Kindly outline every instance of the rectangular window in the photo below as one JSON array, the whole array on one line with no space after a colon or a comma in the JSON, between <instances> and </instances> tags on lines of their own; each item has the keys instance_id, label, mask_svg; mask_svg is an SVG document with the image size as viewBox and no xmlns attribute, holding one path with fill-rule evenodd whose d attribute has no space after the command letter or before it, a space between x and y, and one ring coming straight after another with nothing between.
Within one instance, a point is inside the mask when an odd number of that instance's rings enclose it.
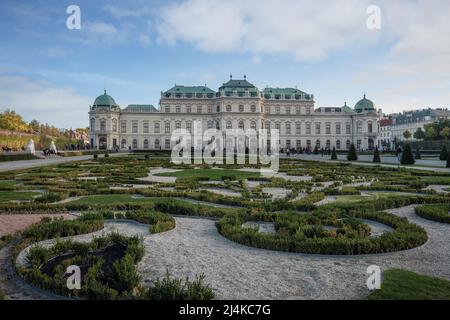
<instances>
[{"instance_id":1,"label":"rectangular window","mask_svg":"<svg viewBox=\"0 0 450 320\"><path fill-rule=\"evenodd\" d=\"M346 123L346 134L351 134L351 124L350 123Z\"/></svg>"},{"instance_id":2,"label":"rectangular window","mask_svg":"<svg viewBox=\"0 0 450 320\"><path fill-rule=\"evenodd\" d=\"M155 122L154 127L154 132L156 133L160 133L160 124L159 122Z\"/></svg>"},{"instance_id":3,"label":"rectangular window","mask_svg":"<svg viewBox=\"0 0 450 320\"><path fill-rule=\"evenodd\" d=\"M326 134L329 134L327 135L331 134L331 123L326 123Z\"/></svg>"},{"instance_id":4,"label":"rectangular window","mask_svg":"<svg viewBox=\"0 0 450 320\"><path fill-rule=\"evenodd\" d=\"M341 134L341 124L340 123L336 123L336 134Z\"/></svg>"},{"instance_id":5,"label":"rectangular window","mask_svg":"<svg viewBox=\"0 0 450 320\"><path fill-rule=\"evenodd\" d=\"M286 114L289 114L287 115L291 114L290 109L290 107L286 107L285 111L286 109Z\"/></svg>"},{"instance_id":6,"label":"rectangular window","mask_svg":"<svg viewBox=\"0 0 450 320\"><path fill-rule=\"evenodd\" d=\"M132 123L132 133L138 133L138 122L137 120L133 120Z\"/></svg>"},{"instance_id":7,"label":"rectangular window","mask_svg":"<svg viewBox=\"0 0 450 320\"><path fill-rule=\"evenodd\" d=\"M202 113L202 106L198 106L197 109L197 113Z\"/></svg>"},{"instance_id":8,"label":"rectangular window","mask_svg":"<svg viewBox=\"0 0 450 320\"><path fill-rule=\"evenodd\" d=\"M186 113L191 113L191 106L187 106L186 109Z\"/></svg>"},{"instance_id":9,"label":"rectangular window","mask_svg":"<svg viewBox=\"0 0 450 320\"><path fill-rule=\"evenodd\" d=\"M298 122L296 124L296 134L299 135L301 134L301 124L302 123Z\"/></svg>"},{"instance_id":10,"label":"rectangular window","mask_svg":"<svg viewBox=\"0 0 450 320\"><path fill-rule=\"evenodd\" d=\"M170 139L165 139L165 149L170 149Z\"/></svg>"},{"instance_id":11,"label":"rectangular window","mask_svg":"<svg viewBox=\"0 0 450 320\"><path fill-rule=\"evenodd\" d=\"M143 133L149 133L149 123L148 121L144 121L143 124Z\"/></svg>"},{"instance_id":12,"label":"rectangular window","mask_svg":"<svg viewBox=\"0 0 450 320\"><path fill-rule=\"evenodd\" d=\"M270 107L266 106L265 108L265 112L266 114L270 114Z\"/></svg>"},{"instance_id":13,"label":"rectangular window","mask_svg":"<svg viewBox=\"0 0 450 320\"><path fill-rule=\"evenodd\" d=\"M321 134L321 125L320 123L316 123L315 126L315 133L317 134Z\"/></svg>"},{"instance_id":14,"label":"rectangular window","mask_svg":"<svg viewBox=\"0 0 450 320\"><path fill-rule=\"evenodd\" d=\"M165 106L165 113L170 113L170 106Z\"/></svg>"},{"instance_id":15,"label":"rectangular window","mask_svg":"<svg viewBox=\"0 0 450 320\"><path fill-rule=\"evenodd\" d=\"M181 113L181 106L177 106L176 109L176 113Z\"/></svg>"},{"instance_id":16,"label":"rectangular window","mask_svg":"<svg viewBox=\"0 0 450 320\"><path fill-rule=\"evenodd\" d=\"M296 149L300 149L301 147L301 140L296 140Z\"/></svg>"},{"instance_id":17,"label":"rectangular window","mask_svg":"<svg viewBox=\"0 0 450 320\"><path fill-rule=\"evenodd\" d=\"M168 121L166 122L165 123L165 133L170 133L170 122Z\"/></svg>"},{"instance_id":18,"label":"rectangular window","mask_svg":"<svg viewBox=\"0 0 450 320\"><path fill-rule=\"evenodd\" d=\"M311 134L311 123L307 122L309 123L306 123L306 134L309 135Z\"/></svg>"},{"instance_id":19,"label":"rectangular window","mask_svg":"<svg viewBox=\"0 0 450 320\"><path fill-rule=\"evenodd\" d=\"M207 112L210 113L214 112L213 111L213 110L212 106L208 106Z\"/></svg>"},{"instance_id":20,"label":"rectangular window","mask_svg":"<svg viewBox=\"0 0 450 320\"><path fill-rule=\"evenodd\" d=\"M126 121L121 121L121 133L126 133L127 131L127 125Z\"/></svg>"},{"instance_id":21,"label":"rectangular window","mask_svg":"<svg viewBox=\"0 0 450 320\"><path fill-rule=\"evenodd\" d=\"M300 107L296 107L296 113L298 116L301 112L301 108Z\"/></svg>"},{"instance_id":22,"label":"rectangular window","mask_svg":"<svg viewBox=\"0 0 450 320\"><path fill-rule=\"evenodd\" d=\"M306 107L306 113L307 115L311 114L311 108L310 107Z\"/></svg>"}]
</instances>

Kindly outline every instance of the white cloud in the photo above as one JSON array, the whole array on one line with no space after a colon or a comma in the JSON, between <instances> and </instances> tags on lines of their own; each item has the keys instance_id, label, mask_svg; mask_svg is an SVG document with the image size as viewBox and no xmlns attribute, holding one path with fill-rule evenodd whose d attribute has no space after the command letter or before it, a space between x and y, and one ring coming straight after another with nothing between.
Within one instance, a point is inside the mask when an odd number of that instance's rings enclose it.
<instances>
[{"instance_id":1,"label":"white cloud","mask_svg":"<svg viewBox=\"0 0 450 320\"><path fill-rule=\"evenodd\" d=\"M193 44L197 49L207 52L249 52L255 54L272 54L289 53L299 60L315 60L324 58L331 52L341 49L352 43L362 43L370 41L373 36L366 28L366 16L367 1L355 0L344 0L326 2L297 0L261 1L255 0L241 1L237 0L219 1L186 0L178 3L168 5L160 10L160 20L157 26L160 41L173 45L179 41Z\"/></svg>"},{"instance_id":2,"label":"white cloud","mask_svg":"<svg viewBox=\"0 0 450 320\"><path fill-rule=\"evenodd\" d=\"M87 111L92 99L79 95L69 88L58 87L45 81L35 81L25 77L6 75L0 75L0 108L2 111L8 108L14 110L21 115L28 121L35 119L43 123L48 123L58 127L83 127L88 126Z\"/></svg>"}]
</instances>

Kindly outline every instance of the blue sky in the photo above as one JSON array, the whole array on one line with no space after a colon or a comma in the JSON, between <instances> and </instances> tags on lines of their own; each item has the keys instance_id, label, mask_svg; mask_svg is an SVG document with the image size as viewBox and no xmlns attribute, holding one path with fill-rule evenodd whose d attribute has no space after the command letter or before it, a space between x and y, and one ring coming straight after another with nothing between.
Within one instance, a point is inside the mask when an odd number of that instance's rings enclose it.
<instances>
[{"instance_id":1,"label":"blue sky","mask_svg":"<svg viewBox=\"0 0 450 320\"><path fill-rule=\"evenodd\" d=\"M342 106L345 100L352 106L365 94L387 113L426 107L448 107L450 99L450 24L447 16L450 11L449 0L402 0L394 1L338 0L334 1L284 0L273 1L249 0L244 3L236 0L222 1L187 0L171 1L107 1L103 0L79 1L24 1L0 0L0 110L11 108L22 114L27 121L34 119L61 127L73 127L88 126L88 107L105 87L121 106L137 103L158 105L160 93L176 84L203 85L216 89L232 74L234 78L241 78L245 73L249 81L261 88L266 86L297 87L316 96L316 106ZM81 30L68 30L66 8L73 3L81 8ZM378 5L381 11L381 30L369 30L366 25L368 5Z\"/></svg>"}]
</instances>

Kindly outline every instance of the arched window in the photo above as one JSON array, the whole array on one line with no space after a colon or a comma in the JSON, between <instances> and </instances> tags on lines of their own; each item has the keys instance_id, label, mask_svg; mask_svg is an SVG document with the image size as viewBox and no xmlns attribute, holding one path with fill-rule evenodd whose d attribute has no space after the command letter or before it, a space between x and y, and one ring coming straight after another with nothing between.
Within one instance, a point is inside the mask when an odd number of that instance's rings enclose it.
<instances>
[{"instance_id":1,"label":"arched window","mask_svg":"<svg viewBox=\"0 0 450 320\"><path fill-rule=\"evenodd\" d=\"M271 126L271 122L270 121L266 121L265 125L265 129L266 128L268 133L270 133Z\"/></svg>"},{"instance_id":2,"label":"arched window","mask_svg":"<svg viewBox=\"0 0 450 320\"><path fill-rule=\"evenodd\" d=\"M280 131L280 123L278 122L276 123L275 124L275 129Z\"/></svg>"},{"instance_id":3,"label":"arched window","mask_svg":"<svg viewBox=\"0 0 450 320\"><path fill-rule=\"evenodd\" d=\"M220 122L218 121L216 121L216 129L219 130L220 130Z\"/></svg>"},{"instance_id":4,"label":"arched window","mask_svg":"<svg viewBox=\"0 0 450 320\"><path fill-rule=\"evenodd\" d=\"M208 129L212 129L213 127L213 121L211 120L210 119L207 123L207 127Z\"/></svg>"},{"instance_id":5,"label":"arched window","mask_svg":"<svg viewBox=\"0 0 450 320\"><path fill-rule=\"evenodd\" d=\"M238 128L240 129L244 129L244 121L240 120L238 124Z\"/></svg>"},{"instance_id":6,"label":"arched window","mask_svg":"<svg viewBox=\"0 0 450 320\"><path fill-rule=\"evenodd\" d=\"M336 149L339 150L341 149L341 144L340 140L337 140L336 143Z\"/></svg>"},{"instance_id":7,"label":"arched window","mask_svg":"<svg viewBox=\"0 0 450 320\"><path fill-rule=\"evenodd\" d=\"M366 124L368 124L368 133L372 133L373 131L373 125L371 121L370 121Z\"/></svg>"},{"instance_id":8,"label":"arched window","mask_svg":"<svg viewBox=\"0 0 450 320\"><path fill-rule=\"evenodd\" d=\"M127 144L127 143L126 139L122 139L121 142L121 148L124 149L126 148Z\"/></svg>"},{"instance_id":9,"label":"arched window","mask_svg":"<svg viewBox=\"0 0 450 320\"><path fill-rule=\"evenodd\" d=\"M144 149L148 149L149 147L149 143L148 139L144 139L144 144L143 145Z\"/></svg>"},{"instance_id":10,"label":"arched window","mask_svg":"<svg viewBox=\"0 0 450 320\"><path fill-rule=\"evenodd\" d=\"M228 120L226 123L226 129L232 129L232 122Z\"/></svg>"},{"instance_id":11,"label":"arched window","mask_svg":"<svg viewBox=\"0 0 450 320\"><path fill-rule=\"evenodd\" d=\"M167 121L165 123L165 133L170 133L170 123L171 122Z\"/></svg>"},{"instance_id":12,"label":"arched window","mask_svg":"<svg viewBox=\"0 0 450 320\"><path fill-rule=\"evenodd\" d=\"M181 121L176 121L175 126L176 129L181 129Z\"/></svg>"},{"instance_id":13,"label":"arched window","mask_svg":"<svg viewBox=\"0 0 450 320\"><path fill-rule=\"evenodd\" d=\"M137 149L138 148L138 144L137 139L133 139L132 143L132 147L133 149Z\"/></svg>"},{"instance_id":14,"label":"arched window","mask_svg":"<svg viewBox=\"0 0 450 320\"><path fill-rule=\"evenodd\" d=\"M155 149L159 149L160 147L160 140L159 139L155 139Z\"/></svg>"},{"instance_id":15,"label":"arched window","mask_svg":"<svg viewBox=\"0 0 450 320\"><path fill-rule=\"evenodd\" d=\"M251 129L257 130L256 129L256 121L251 121L250 125Z\"/></svg>"},{"instance_id":16,"label":"arched window","mask_svg":"<svg viewBox=\"0 0 450 320\"><path fill-rule=\"evenodd\" d=\"M112 122L112 130L113 132L117 132L117 119L113 119Z\"/></svg>"},{"instance_id":17,"label":"arched window","mask_svg":"<svg viewBox=\"0 0 450 320\"><path fill-rule=\"evenodd\" d=\"M191 121L187 121L186 124L186 130L190 133L192 133L192 123Z\"/></svg>"}]
</instances>

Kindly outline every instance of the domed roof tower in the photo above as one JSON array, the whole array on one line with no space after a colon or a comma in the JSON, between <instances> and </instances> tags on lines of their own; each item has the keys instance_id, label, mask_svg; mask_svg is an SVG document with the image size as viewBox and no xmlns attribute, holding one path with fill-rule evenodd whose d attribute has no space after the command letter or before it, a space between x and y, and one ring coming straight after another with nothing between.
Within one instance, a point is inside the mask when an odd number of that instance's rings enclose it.
<instances>
[{"instance_id":1,"label":"domed roof tower","mask_svg":"<svg viewBox=\"0 0 450 320\"><path fill-rule=\"evenodd\" d=\"M375 105L371 100L367 99L365 93L363 98L364 99L362 99L356 103L354 110L359 113L361 112L374 111L376 110Z\"/></svg>"}]
</instances>

